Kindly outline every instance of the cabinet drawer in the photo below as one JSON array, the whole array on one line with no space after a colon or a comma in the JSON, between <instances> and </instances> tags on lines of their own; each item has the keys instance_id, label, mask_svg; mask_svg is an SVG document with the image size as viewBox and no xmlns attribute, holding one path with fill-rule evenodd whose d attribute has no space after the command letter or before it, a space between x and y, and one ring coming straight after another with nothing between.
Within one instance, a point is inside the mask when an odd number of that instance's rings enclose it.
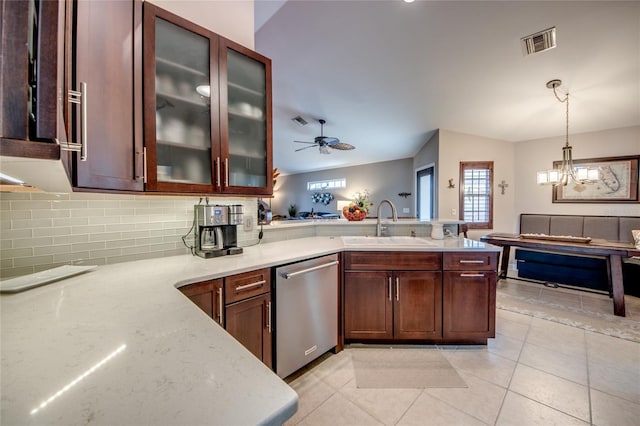
<instances>
[{"instance_id":1,"label":"cabinet drawer","mask_svg":"<svg viewBox=\"0 0 640 426\"><path fill-rule=\"evenodd\" d=\"M228 304L265 293L270 292L270 268L266 268L260 270L229 276L225 278L225 303Z\"/></svg>"},{"instance_id":2,"label":"cabinet drawer","mask_svg":"<svg viewBox=\"0 0 640 426\"><path fill-rule=\"evenodd\" d=\"M345 253L345 270L441 270L441 253L435 252L401 252L397 251L389 252L354 251Z\"/></svg>"},{"instance_id":3,"label":"cabinet drawer","mask_svg":"<svg viewBox=\"0 0 640 426\"><path fill-rule=\"evenodd\" d=\"M498 252L445 252L443 260L443 270L473 270L496 271L497 269Z\"/></svg>"}]
</instances>

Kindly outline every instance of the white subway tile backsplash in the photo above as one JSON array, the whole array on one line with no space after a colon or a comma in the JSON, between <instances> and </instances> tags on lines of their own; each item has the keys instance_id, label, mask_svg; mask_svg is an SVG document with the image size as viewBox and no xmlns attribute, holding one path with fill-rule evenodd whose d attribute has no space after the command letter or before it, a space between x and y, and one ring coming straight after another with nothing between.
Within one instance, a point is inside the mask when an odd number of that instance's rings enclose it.
<instances>
[{"instance_id":1,"label":"white subway tile backsplash","mask_svg":"<svg viewBox=\"0 0 640 426\"><path fill-rule=\"evenodd\" d=\"M89 219L85 217L83 218L73 217L75 218L53 218L53 227L65 226L69 226L73 227L77 226L88 225L89 223Z\"/></svg>"},{"instance_id":2,"label":"white subway tile backsplash","mask_svg":"<svg viewBox=\"0 0 640 426\"><path fill-rule=\"evenodd\" d=\"M58 227L56 228L47 228L33 229L32 231L34 237L49 236L58 236L71 235L71 227Z\"/></svg>"},{"instance_id":3,"label":"white subway tile backsplash","mask_svg":"<svg viewBox=\"0 0 640 426\"><path fill-rule=\"evenodd\" d=\"M48 218L62 218L71 217L71 210L36 210L32 211L26 210L26 211L31 213L31 218L35 219Z\"/></svg>"},{"instance_id":4,"label":"white subway tile backsplash","mask_svg":"<svg viewBox=\"0 0 640 426\"><path fill-rule=\"evenodd\" d=\"M91 234L96 233L105 232L105 225L88 225L84 226L72 226L71 231L72 234Z\"/></svg>"},{"instance_id":5,"label":"white subway tile backsplash","mask_svg":"<svg viewBox=\"0 0 640 426\"><path fill-rule=\"evenodd\" d=\"M25 200L23 201L11 201L11 210L50 210L52 207L52 201L30 201Z\"/></svg>"},{"instance_id":6,"label":"white subway tile backsplash","mask_svg":"<svg viewBox=\"0 0 640 426\"><path fill-rule=\"evenodd\" d=\"M121 240L122 236L123 235L119 232L115 232L109 233L104 233L88 234L89 239L89 241L93 242L104 241L112 241Z\"/></svg>"},{"instance_id":7,"label":"white subway tile backsplash","mask_svg":"<svg viewBox=\"0 0 640 426\"><path fill-rule=\"evenodd\" d=\"M71 245L61 245L59 246L52 246L34 247L33 250L35 256L42 255L52 255L66 253L71 253Z\"/></svg>"},{"instance_id":8,"label":"white subway tile backsplash","mask_svg":"<svg viewBox=\"0 0 640 426\"><path fill-rule=\"evenodd\" d=\"M53 237L41 237L37 238L27 238L17 239L13 240L13 248L31 248L43 246L50 246L54 244Z\"/></svg>"},{"instance_id":9,"label":"white subway tile backsplash","mask_svg":"<svg viewBox=\"0 0 640 426\"><path fill-rule=\"evenodd\" d=\"M66 236L57 236L53 237L53 244L58 245L67 244L80 243L84 243L89 241L89 235L70 235Z\"/></svg>"},{"instance_id":10,"label":"white subway tile backsplash","mask_svg":"<svg viewBox=\"0 0 640 426\"><path fill-rule=\"evenodd\" d=\"M71 210L71 217L102 217L106 215L106 211L105 209L93 208L85 208L83 209L77 209Z\"/></svg>"},{"instance_id":11,"label":"white subway tile backsplash","mask_svg":"<svg viewBox=\"0 0 640 426\"><path fill-rule=\"evenodd\" d=\"M107 246L106 245L104 241L100 242L94 242L82 243L72 244L72 251L74 252L87 251L103 249Z\"/></svg>"},{"instance_id":12,"label":"white subway tile backsplash","mask_svg":"<svg viewBox=\"0 0 640 426\"><path fill-rule=\"evenodd\" d=\"M200 202L200 197L130 195L93 193L54 194L49 193L0 193L0 277L4 278L35 272L64 264L77 264L98 265L158 257L190 254L189 250L183 244L181 237L189 232L193 221L193 206ZM241 204L245 206L245 215L255 216L255 198L217 198L211 197L208 201L212 204ZM257 230L246 233L238 226L238 242L250 244L257 242ZM188 244L193 244L193 234L187 238Z\"/></svg>"},{"instance_id":13,"label":"white subway tile backsplash","mask_svg":"<svg viewBox=\"0 0 640 426\"><path fill-rule=\"evenodd\" d=\"M53 219L26 219L22 220L18 219L19 220L11 220L11 229L23 229L28 228L32 229L37 228L51 228L53 225Z\"/></svg>"},{"instance_id":14,"label":"white subway tile backsplash","mask_svg":"<svg viewBox=\"0 0 640 426\"><path fill-rule=\"evenodd\" d=\"M13 259L14 265L15 267L32 266L38 265L49 264L53 263L53 255L43 255L45 256L40 256L18 257Z\"/></svg>"},{"instance_id":15,"label":"white subway tile backsplash","mask_svg":"<svg viewBox=\"0 0 640 426\"><path fill-rule=\"evenodd\" d=\"M87 201L59 200L61 201L52 201L52 209L87 209Z\"/></svg>"},{"instance_id":16,"label":"white subway tile backsplash","mask_svg":"<svg viewBox=\"0 0 640 426\"><path fill-rule=\"evenodd\" d=\"M11 210L9 211L5 211L1 213L0 214L0 218L4 221L8 221L18 219L32 219L32 212L29 210Z\"/></svg>"}]
</instances>

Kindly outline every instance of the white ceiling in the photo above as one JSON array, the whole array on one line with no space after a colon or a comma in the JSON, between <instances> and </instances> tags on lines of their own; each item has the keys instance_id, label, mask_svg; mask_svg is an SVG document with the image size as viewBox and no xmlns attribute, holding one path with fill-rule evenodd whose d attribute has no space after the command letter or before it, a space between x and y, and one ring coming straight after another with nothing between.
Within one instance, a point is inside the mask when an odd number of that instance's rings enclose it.
<instances>
[{"instance_id":1,"label":"white ceiling","mask_svg":"<svg viewBox=\"0 0 640 426\"><path fill-rule=\"evenodd\" d=\"M256 20L256 50L273 60L273 144L274 166L286 174L412 157L438 128L513 142L564 135L564 107L545 86L547 81L556 78L563 80L560 92L570 91L570 134L640 125L640 2L586 1L468 1L417 1L409 5L400 0L354 1L307 0L271 1L257 0L255 4ZM319 118L327 119L324 134L357 146L353 151L334 151L329 155L321 155L316 148L293 152L302 146L292 140L312 140L320 131ZM553 26L557 27L557 48L530 56L523 56L519 38ZM290 119L298 114L310 123L302 128Z\"/></svg>"}]
</instances>

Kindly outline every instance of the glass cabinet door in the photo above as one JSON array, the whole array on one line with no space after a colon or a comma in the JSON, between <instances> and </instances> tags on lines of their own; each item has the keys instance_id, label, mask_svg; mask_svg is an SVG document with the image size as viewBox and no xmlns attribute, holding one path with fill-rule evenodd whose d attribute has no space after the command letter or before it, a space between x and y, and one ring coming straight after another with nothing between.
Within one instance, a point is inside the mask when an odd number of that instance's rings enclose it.
<instances>
[{"instance_id":1,"label":"glass cabinet door","mask_svg":"<svg viewBox=\"0 0 640 426\"><path fill-rule=\"evenodd\" d=\"M228 183L231 192L266 193L271 191L271 174L272 162L269 154L271 141L270 112L270 60L226 41L222 43L221 74L221 85L224 85L224 76L226 76L226 85L221 88L221 120L222 140L227 142L228 155L224 155ZM243 187L248 189L243 192Z\"/></svg>"},{"instance_id":2,"label":"glass cabinet door","mask_svg":"<svg viewBox=\"0 0 640 426\"><path fill-rule=\"evenodd\" d=\"M155 139L155 159L155 169L156 181L169 183L212 186L212 163L211 82L211 39L160 17L155 16L155 109ZM146 120L152 121L154 117L147 117Z\"/></svg>"}]
</instances>

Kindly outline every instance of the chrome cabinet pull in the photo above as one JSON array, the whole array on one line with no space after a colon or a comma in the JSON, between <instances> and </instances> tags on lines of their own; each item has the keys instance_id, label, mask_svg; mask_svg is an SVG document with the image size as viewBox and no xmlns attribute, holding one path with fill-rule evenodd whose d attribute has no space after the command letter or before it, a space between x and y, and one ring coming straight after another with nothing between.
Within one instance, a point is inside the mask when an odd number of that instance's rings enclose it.
<instances>
[{"instance_id":1,"label":"chrome cabinet pull","mask_svg":"<svg viewBox=\"0 0 640 426\"><path fill-rule=\"evenodd\" d=\"M395 278L396 284L396 300L399 301L399 278L397 277Z\"/></svg>"},{"instance_id":2,"label":"chrome cabinet pull","mask_svg":"<svg viewBox=\"0 0 640 426\"><path fill-rule=\"evenodd\" d=\"M136 173L135 180L142 178L143 179L143 183L147 183L147 162L146 151L146 147L143 147L143 148L142 152L136 152L137 155L141 155L142 157L143 162L142 169L142 175ZM138 162L137 160L135 163L137 169Z\"/></svg>"},{"instance_id":3,"label":"chrome cabinet pull","mask_svg":"<svg viewBox=\"0 0 640 426\"><path fill-rule=\"evenodd\" d=\"M389 301L392 301L392 286L391 277L388 277L388 295Z\"/></svg>"},{"instance_id":4,"label":"chrome cabinet pull","mask_svg":"<svg viewBox=\"0 0 640 426\"><path fill-rule=\"evenodd\" d=\"M459 263L464 264L481 264L486 263L482 260L466 260L463 259L459 260Z\"/></svg>"},{"instance_id":5,"label":"chrome cabinet pull","mask_svg":"<svg viewBox=\"0 0 640 426\"><path fill-rule=\"evenodd\" d=\"M298 275L306 274L307 273L333 266L339 264L339 261L335 260L327 263L297 271L292 273L284 272L281 273L280 276L286 279L292 278Z\"/></svg>"},{"instance_id":6,"label":"chrome cabinet pull","mask_svg":"<svg viewBox=\"0 0 640 426\"><path fill-rule=\"evenodd\" d=\"M80 152L80 161L86 161L88 157L87 154L87 137L88 133L87 124L87 82L80 82L80 91L72 90L68 90L68 103L80 104L81 118L81 126L80 143L68 142L61 144L61 150Z\"/></svg>"},{"instance_id":7,"label":"chrome cabinet pull","mask_svg":"<svg viewBox=\"0 0 640 426\"><path fill-rule=\"evenodd\" d=\"M462 273L461 272L460 277L484 277L485 275L481 273Z\"/></svg>"},{"instance_id":8,"label":"chrome cabinet pull","mask_svg":"<svg viewBox=\"0 0 640 426\"><path fill-rule=\"evenodd\" d=\"M267 304L267 328L269 333L273 332L272 331L271 318L271 304L270 300Z\"/></svg>"},{"instance_id":9,"label":"chrome cabinet pull","mask_svg":"<svg viewBox=\"0 0 640 426\"><path fill-rule=\"evenodd\" d=\"M218 317L219 321L218 321L220 325L223 325L223 314L224 310L223 297L223 290L221 286L217 291L219 295L218 307L219 309Z\"/></svg>"},{"instance_id":10,"label":"chrome cabinet pull","mask_svg":"<svg viewBox=\"0 0 640 426\"><path fill-rule=\"evenodd\" d=\"M226 158L225 159L225 182L224 186L227 187L229 186L229 161L228 157Z\"/></svg>"},{"instance_id":11,"label":"chrome cabinet pull","mask_svg":"<svg viewBox=\"0 0 640 426\"><path fill-rule=\"evenodd\" d=\"M216 160L216 184L217 186L221 186L221 174L220 167L221 169L220 157L217 157Z\"/></svg>"},{"instance_id":12,"label":"chrome cabinet pull","mask_svg":"<svg viewBox=\"0 0 640 426\"><path fill-rule=\"evenodd\" d=\"M241 291L256 287L258 287L264 285L266 282L266 280L263 280L259 281L249 284L238 286L234 289L237 291Z\"/></svg>"}]
</instances>

